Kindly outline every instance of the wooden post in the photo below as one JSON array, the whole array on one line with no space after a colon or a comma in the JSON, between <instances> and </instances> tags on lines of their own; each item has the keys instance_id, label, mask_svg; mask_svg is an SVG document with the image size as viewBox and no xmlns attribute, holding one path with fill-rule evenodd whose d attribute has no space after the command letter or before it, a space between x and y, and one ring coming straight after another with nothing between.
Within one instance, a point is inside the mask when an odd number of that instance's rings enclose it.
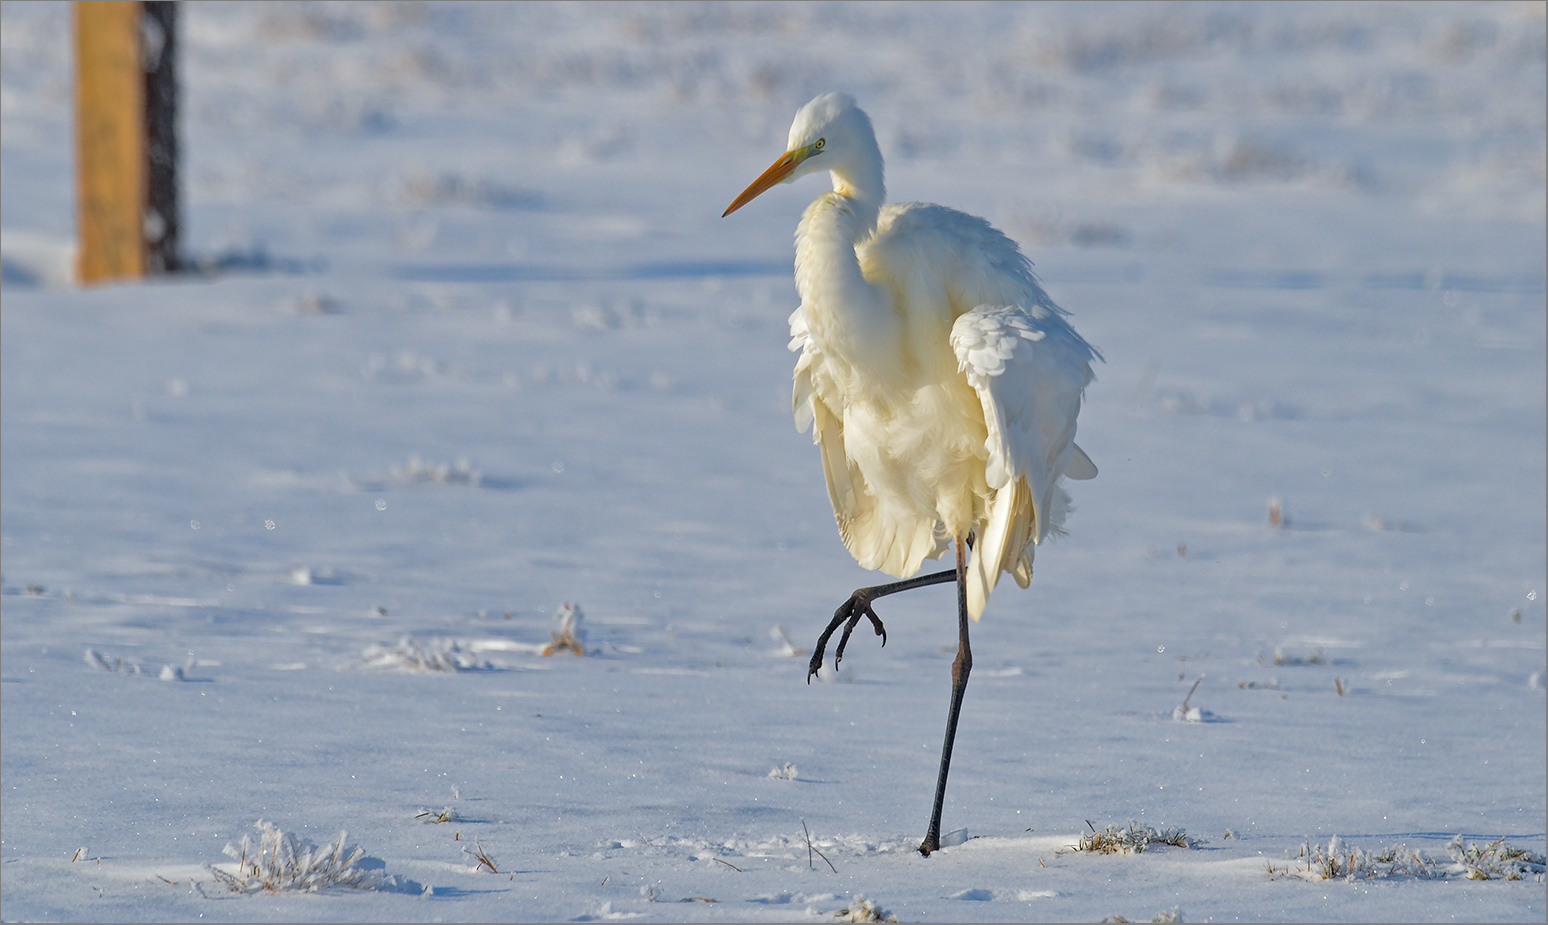
<instances>
[{"instance_id":1,"label":"wooden post","mask_svg":"<svg viewBox=\"0 0 1548 925\"><path fill-rule=\"evenodd\" d=\"M83 285L177 270L179 229L176 165L175 11L172 3L80 0L75 5L78 279Z\"/></svg>"},{"instance_id":2,"label":"wooden post","mask_svg":"<svg viewBox=\"0 0 1548 925\"><path fill-rule=\"evenodd\" d=\"M140 61L140 21L144 11L140 1L84 0L75 4L78 281L87 284L145 275L144 219L147 179L143 118L144 86Z\"/></svg>"},{"instance_id":3,"label":"wooden post","mask_svg":"<svg viewBox=\"0 0 1548 925\"><path fill-rule=\"evenodd\" d=\"M144 70L146 151L148 180L145 230L148 270L152 275L180 270L180 209L177 172L179 149L176 129L177 107L177 4L168 0L148 0L143 6L141 62Z\"/></svg>"}]
</instances>

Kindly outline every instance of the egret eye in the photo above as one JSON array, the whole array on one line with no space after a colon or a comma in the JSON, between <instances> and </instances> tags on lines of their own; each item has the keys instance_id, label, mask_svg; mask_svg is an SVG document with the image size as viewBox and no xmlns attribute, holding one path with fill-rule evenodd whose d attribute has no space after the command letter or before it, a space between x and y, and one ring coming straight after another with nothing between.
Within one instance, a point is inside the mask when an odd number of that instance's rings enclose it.
<instances>
[{"instance_id":1,"label":"egret eye","mask_svg":"<svg viewBox=\"0 0 1548 925\"><path fill-rule=\"evenodd\" d=\"M819 139L815 144L815 149L819 151L823 149L825 145L825 139Z\"/></svg>"}]
</instances>

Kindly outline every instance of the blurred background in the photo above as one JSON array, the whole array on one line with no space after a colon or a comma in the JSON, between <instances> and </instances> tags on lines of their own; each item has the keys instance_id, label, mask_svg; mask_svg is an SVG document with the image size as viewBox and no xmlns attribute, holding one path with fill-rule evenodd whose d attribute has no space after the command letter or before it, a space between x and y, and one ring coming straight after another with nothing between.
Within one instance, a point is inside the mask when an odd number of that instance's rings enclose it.
<instances>
[{"instance_id":1,"label":"blurred background","mask_svg":"<svg viewBox=\"0 0 1548 925\"><path fill-rule=\"evenodd\" d=\"M125 284L76 287L70 5L0 3L0 364L6 911L18 918L257 916L258 903L217 906L150 883L194 877L259 814L320 839L346 828L389 864L464 905L332 905L336 917L569 918L669 914L641 897L716 896L723 905L672 904L679 917L804 915L791 877L833 876L801 851L804 819L833 855L841 890L880 896L906 919L1147 917L1182 902L1198 918L1541 919L1543 892L1527 883L1331 888L1271 881L1261 865L1338 832L1442 853L1452 833L1542 846L1548 240L1545 3L658 4L179 3L182 250L192 272ZM874 582L839 543L815 448L790 427L791 234L820 180L778 188L725 220L724 207L783 151L796 107L830 89L852 92L876 123L892 199L934 201L983 216L1018 240L1081 334L1104 352L1078 426L1101 477L1077 484L1069 536L1040 550L1030 591L1003 584L973 639L978 661L953 764L950 826L1004 836L959 866L906 864L931 794L955 633L939 592L887 599L888 648L857 635L834 685L806 685L804 653L846 591ZM1064 835L1127 819L1186 826L1219 853L1147 853L1118 888L1110 866L1057 857ZM538 657L563 602L585 608L587 657ZM458 859L473 834L516 872L497 893ZM426 827L414 814L445 805L448 783L479 828ZM709 857L736 846L781 868L742 877ZM82 843L108 859L88 875L67 861ZM305 920L320 906L289 905L272 915ZM1173 722L1185 700L1207 722Z\"/></svg>"},{"instance_id":2,"label":"blurred background","mask_svg":"<svg viewBox=\"0 0 1548 925\"><path fill-rule=\"evenodd\" d=\"M815 94L839 87L856 95L876 121L895 197L943 202L984 215L1037 251L1060 246L1153 252L1209 245L1211 234L1175 206L1237 212L1266 186L1305 207L1340 202L1423 217L1534 223L1544 210L1544 4L1513 3L1280 5L1188 4L583 4L331 3L182 5L184 247L194 259L279 257L303 265L422 261L562 265L573 242L627 244L631 259L736 259L769 252L747 222L720 222L722 206L781 149L793 109ZM6 285L59 284L69 273L63 249L73 240L69 10L65 4L3 4L3 226ZM1278 234L1261 242L1265 260L1359 263L1370 253L1338 236ZM1257 235L1277 224L1272 203L1231 229ZM1451 239L1426 260L1471 259L1475 242ZM989 190L973 180L987 170L1003 179Z\"/></svg>"}]
</instances>

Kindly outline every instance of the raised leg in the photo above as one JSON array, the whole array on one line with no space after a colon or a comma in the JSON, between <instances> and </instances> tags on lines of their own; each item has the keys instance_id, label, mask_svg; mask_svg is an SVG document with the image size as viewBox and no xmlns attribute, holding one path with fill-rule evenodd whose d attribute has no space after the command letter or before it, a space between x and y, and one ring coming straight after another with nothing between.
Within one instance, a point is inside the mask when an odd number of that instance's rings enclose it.
<instances>
[{"instance_id":1,"label":"raised leg","mask_svg":"<svg viewBox=\"0 0 1548 925\"><path fill-rule=\"evenodd\" d=\"M958 720L972 664L972 656L969 641L969 621L966 590L966 543L959 539L957 544L956 573L958 593L959 647L952 669L953 687L933 809L926 836L918 849L926 857L939 848L940 825L946 786Z\"/></svg>"},{"instance_id":2,"label":"raised leg","mask_svg":"<svg viewBox=\"0 0 1548 925\"><path fill-rule=\"evenodd\" d=\"M833 619L819 637L809 664L808 683L821 667L828 641L842 623L845 627L835 654L834 669L838 667L851 633L862 617L870 619L877 636L882 636L882 646L886 645L886 632L882 622L871 607L871 602L878 598L908 590L957 580L960 587L959 571L943 571L886 584L856 590L850 598L838 608Z\"/></svg>"}]
</instances>

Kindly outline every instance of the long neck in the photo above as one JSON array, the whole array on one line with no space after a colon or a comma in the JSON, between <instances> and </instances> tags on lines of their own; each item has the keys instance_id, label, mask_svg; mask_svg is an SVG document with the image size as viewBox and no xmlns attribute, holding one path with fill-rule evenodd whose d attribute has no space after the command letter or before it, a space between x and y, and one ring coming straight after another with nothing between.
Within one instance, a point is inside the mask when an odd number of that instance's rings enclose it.
<instances>
[{"instance_id":1,"label":"long neck","mask_svg":"<svg viewBox=\"0 0 1548 925\"><path fill-rule=\"evenodd\" d=\"M865 378L878 382L896 366L899 325L888 290L871 284L863 277L855 245L873 234L880 202L879 177L873 196L848 195L843 189L823 194L808 207L796 232L796 281L810 333L826 354L868 374ZM851 178L845 178L849 189L857 189Z\"/></svg>"},{"instance_id":2,"label":"long neck","mask_svg":"<svg viewBox=\"0 0 1548 925\"><path fill-rule=\"evenodd\" d=\"M875 232L881 207L885 201L885 190L882 158L878 150L830 171L834 191L848 199L858 221L856 242Z\"/></svg>"}]
</instances>

